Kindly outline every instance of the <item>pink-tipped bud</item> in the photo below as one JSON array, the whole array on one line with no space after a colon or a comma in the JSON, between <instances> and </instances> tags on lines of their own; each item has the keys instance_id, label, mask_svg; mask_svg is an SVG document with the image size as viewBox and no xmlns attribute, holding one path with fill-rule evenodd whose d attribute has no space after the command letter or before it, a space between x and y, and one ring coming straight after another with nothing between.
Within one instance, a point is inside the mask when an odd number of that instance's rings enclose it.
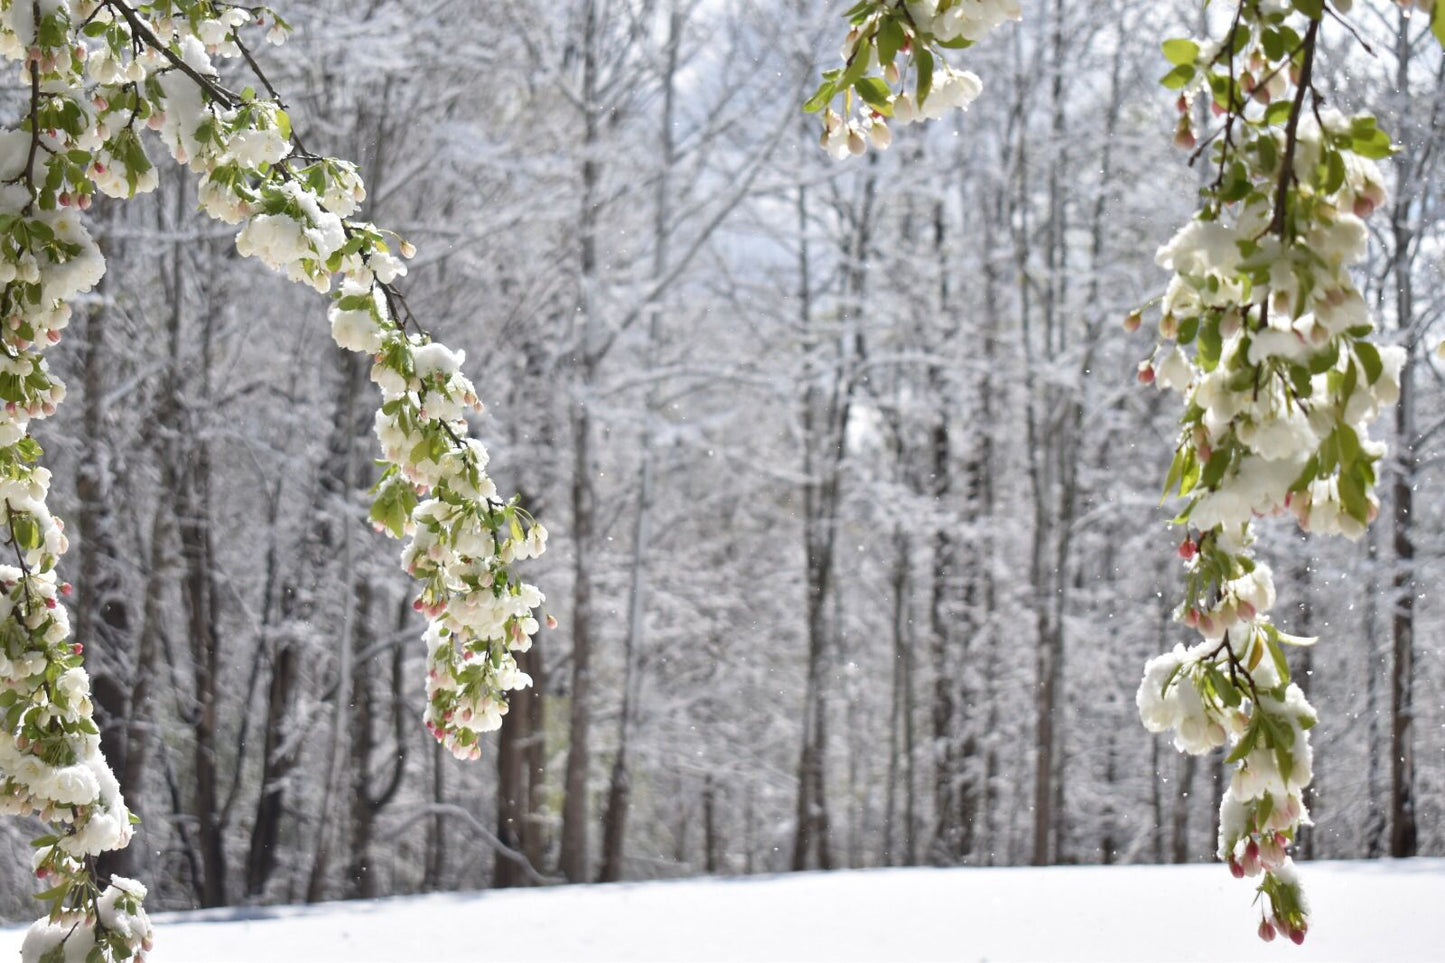
<instances>
[{"instance_id":1,"label":"pink-tipped bud","mask_svg":"<svg viewBox=\"0 0 1445 963\"><path fill-rule=\"evenodd\" d=\"M1277 938L1277 933L1273 925L1267 920L1262 920L1259 927L1258 932L1259 938L1266 943L1272 942Z\"/></svg>"},{"instance_id":2,"label":"pink-tipped bud","mask_svg":"<svg viewBox=\"0 0 1445 963\"><path fill-rule=\"evenodd\" d=\"M54 609L58 606L56 601L53 597L49 597L44 600L47 609Z\"/></svg>"},{"instance_id":3,"label":"pink-tipped bud","mask_svg":"<svg viewBox=\"0 0 1445 963\"><path fill-rule=\"evenodd\" d=\"M1250 621L1254 619L1257 614L1257 610L1253 604L1247 601L1240 601L1237 607L1237 611L1239 618L1245 621Z\"/></svg>"},{"instance_id":4,"label":"pink-tipped bud","mask_svg":"<svg viewBox=\"0 0 1445 963\"><path fill-rule=\"evenodd\" d=\"M1237 879L1244 878L1245 872L1241 864L1231 856L1228 861L1229 868L1232 876Z\"/></svg>"},{"instance_id":5,"label":"pink-tipped bud","mask_svg":"<svg viewBox=\"0 0 1445 963\"><path fill-rule=\"evenodd\" d=\"M1124 330L1129 333L1133 333L1139 330L1142 325L1142 314L1138 311L1134 311L1127 315L1123 323Z\"/></svg>"},{"instance_id":6,"label":"pink-tipped bud","mask_svg":"<svg viewBox=\"0 0 1445 963\"><path fill-rule=\"evenodd\" d=\"M1289 936L1292 942L1297 945L1302 945L1305 939L1306 933L1306 928L1302 927L1290 929Z\"/></svg>"},{"instance_id":7,"label":"pink-tipped bud","mask_svg":"<svg viewBox=\"0 0 1445 963\"><path fill-rule=\"evenodd\" d=\"M553 615L548 614L545 619L545 623L548 629L555 630L558 625L557 619Z\"/></svg>"},{"instance_id":8,"label":"pink-tipped bud","mask_svg":"<svg viewBox=\"0 0 1445 963\"><path fill-rule=\"evenodd\" d=\"M1197 138L1186 117L1177 128L1174 140L1175 145L1183 149L1192 149L1197 146Z\"/></svg>"},{"instance_id":9,"label":"pink-tipped bud","mask_svg":"<svg viewBox=\"0 0 1445 963\"><path fill-rule=\"evenodd\" d=\"M52 344L57 344L61 339L61 333L56 330L47 331L47 340Z\"/></svg>"},{"instance_id":10,"label":"pink-tipped bud","mask_svg":"<svg viewBox=\"0 0 1445 963\"><path fill-rule=\"evenodd\" d=\"M73 655L79 656L83 654L84 648L83 643L76 642L72 646L72 651Z\"/></svg>"},{"instance_id":11,"label":"pink-tipped bud","mask_svg":"<svg viewBox=\"0 0 1445 963\"><path fill-rule=\"evenodd\" d=\"M69 596L73 593L73 584L66 582L60 585L59 589L62 595Z\"/></svg>"},{"instance_id":12,"label":"pink-tipped bud","mask_svg":"<svg viewBox=\"0 0 1445 963\"><path fill-rule=\"evenodd\" d=\"M92 199L90 194L82 194L78 201L78 207L83 211L88 211L92 204Z\"/></svg>"},{"instance_id":13,"label":"pink-tipped bud","mask_svg":"<svg viewBox=\"0 0 1445 963\"><path fill-rule=\"evenodd\" d=\"M1156 375L1154 368L1149 362L1144 362L1139 365L1137 376L1138 381L1143 384L1150 384L1154 383Z\"/></svg>"},{"instance_id":14,"label":"pink-tipped bud","mask_svg":"<svg viewBox=\"0 0 1445 963\"><path fill-rule=\"evenodd\" d=\"M1179 557L1185 560L1191 560L1198 554L1198 547L1195 541L1191 538L1186 538L1180 545L1178 549Z\"/></svg>"},{"instance_id":15,"label":"pink-tipped bud","mask_svg":"<svg viewBox=\"0 0 1445 963\"><path fill-rule=\"evenodd\" d=\"M425 604L420 596L413 601L413 609L418 612L422 611L425 606Z\"/></svg>"}]
</instances>

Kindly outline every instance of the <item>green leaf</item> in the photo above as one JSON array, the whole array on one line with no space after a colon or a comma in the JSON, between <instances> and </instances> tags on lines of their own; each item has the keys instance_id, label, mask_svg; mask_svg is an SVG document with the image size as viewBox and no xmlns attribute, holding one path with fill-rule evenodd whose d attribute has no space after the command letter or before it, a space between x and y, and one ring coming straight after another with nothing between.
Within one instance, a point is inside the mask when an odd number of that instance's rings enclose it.
<instances>
[{"instance_id":1,"label":"green leaf","mask_svg":"<svg viewBox=\"0 0 1445 963\"><path fill-rule=\"evenodd\" d=\"M1441 44L1445 47L1445 5L1437 2L1434 6L1432 11L1431 26L1432 33Z\"/></svg>"},{"instance_id":2,"label":"green leaf","mask_svg":"<svg viewBox=\"0 0 1445 963\"><path fill-rule=\"evenodd\" d=\"M883 79L876 77L864 77L854 82L854 88L868 105L878 112L887 115L892 115L892 109L889 102L891 95L891 90Z\"/></svg>"},{"instance_id":3,"label":"green leaf","mask_svg":"<svg viewBox=\"0 0 1445 963\"><path fill-rule=\"evenodd\" d=\"M1289 668L1282 649L1273 637L1275 633L1266 632L1264 636L1267 648L1279 677L1281 684L1289 682L1290 677Z\"/></svg>"},{"instance_id":4,"label":"green leaf","mask_svg":"<svg viewBox=\"0 0 1445 963\"><path fill-rule=\"evenodd\" d=\"M804 111L810 113L817 113L830 102L836 94L836 88L831 81L824 81L812 97L803 106ZM351 240L360 242L356 237Z\"/></svg>"},{"instance_id":5,"label":"green leaf","mask_svg":"<svg viewBox=\"0 0 1445 963\"><path fill-rule=\"evenodd\" d=\"M1266 110L1264 116L1265 123L1270 126L1277 126L1287 121L1293 109L1293 103L1289 99L1272 102Z\"/></svg>"},{"instance_id":6,"label":"green leaf","mask_svg":"<svg viewBox=\"0 0 1445 963\"><path fill-rule=\"evenodd\" d=\"M1270 793L1266 792L1261 799L1256 811L1256 825L1261 826L1266 825L1273 810L1273 799Z\"/></svg>"},{"instance_id":7,"label":"green leaf","mask_svg":"<svg viewBox=\"0 0 1445 963\"><path fill-rule=\"evenodd\" d=\"M1195 67L1189 63L1175 67L1161 78L1159 83L1166 88L1172 90L1179 90L1187 86L1197 73Z\"/></svg>"},{"instance_id":8,"label":"green leaf","mask_svg":"<svg viewBox=\"0 0 1445 963\"><path fill-rule=\"evenodd\" d=\"M1252 752L1258 741L1260 730L1260 722L1261 716L1257 713L1252 717L1244 735L1226 759L1227 764L1241 761Z\"/></svg>"},{"instance_id":9,"label":"green leaf","mask_svg":"<svg viewBox=\"0 0 1445 963\"><path fill-rule=\"evenodd\" d=\"M1166 479L1160 501L1160 505L1168 498L1171 492L1182 477L1186 460L1191 456L1186 447L1181 446L1176 452Z\"/></svg>"},{"instance_id":10,"label":"green leaf","mask_svg":"<svg viewBox=\"0 0 1445 963\"><path fill-rule=\"evenodd\" d=\"M916 50L915 57L915 63L917 75L916 86L916 105L921 108L931 90L934 64L934 59L931 53L926 49L921 48Z\"/></svg>"},{"instance_id":11,"label":"green leaf","mask_svg":"<svg viewBox=\"0 0 1445 963\"><path fill-rule=\"evenodd\" d=\"M1338 487L1342 505L1350 516L1362 524L1368 524L1370 507L1364 482L1356 470L1341 470Z\"/></svg>"},{"instance_id":12,"label":"green leaf","mask_svg":"<svg viewBox=\"0 0 1445 963\"><path fill-rule=\"evenodd\" d=\"M1164 41L1162 45L1162 51L1167 60L1171 63L1178 66L1193 65L1199 56L1200 48L1198 44L1192 40L1183 38L1175 38Z\"/></svg>"},{"instance_id":13,"label":"green leaf","mask_svg":"<svg viewBox=\"0 0 1445 963\"><path fill-rule=\"evenodd\" d=\"M895 19L888 19L880 26L877 42L879 64L885 67L895 61L898 52L902 47L906 39L902 25Z\"/></svg>"},{"instance_id":14,"label":"green leaf","mask_svg":"<svg viewBox=\"0 0 1445 963\"><path fill-rule=\"evenodd\" d=\"M1227 447L1222 447L1212 453L1203 471L1201 478L1201 484L1205 489L1214 490L1222 480L1232 460L1232 450Z\"/></svg>"},{"instance_id":15,"label":"green leaf","mask_svg":"<svg viewBox=\"0 0 1445 963\"><path fill-rule=\"evenodd\" d=\"M1355 345L1355 354L1365 372L1368 384L1373 385L1378 381L1383 372L1383 366L1378 349L1371 343L1362 341Z\"/></svg>"},{"instance_id":16,"label":"green leaf","mask_svg":"<svg viewBox=\"0 0 1445 963\"><path fill-rule=\"evenodd\" d=\"M1206 319L1200 328L1198 336L1198 359L1205 372L1212 372L1219 363L1223 340L1220 331L1219 319L1215 316Z\"/></svg>"}]
</instances>

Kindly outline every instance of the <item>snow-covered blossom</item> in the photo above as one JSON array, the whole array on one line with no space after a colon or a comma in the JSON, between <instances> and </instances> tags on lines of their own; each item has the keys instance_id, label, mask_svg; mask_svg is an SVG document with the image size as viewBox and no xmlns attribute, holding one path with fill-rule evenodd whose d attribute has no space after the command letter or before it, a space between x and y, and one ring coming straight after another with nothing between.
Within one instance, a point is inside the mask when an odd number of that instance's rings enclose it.
<instances>
[{"instance_id":1,"label":"snow-covered blossom","mask_svg":"<svg viewBox=\"0 0 1445 963\"><path fill-rule=\"evenodd\" d=\"M81 216L97 193L124 199L155 188L158 178L151 157L166 154L198 175L200 206L208 215L237 227L237 249L295 281L335 295L328 318L337 344L370 356L384 403L376 425L387 461L370 515L379 529L410 540L404 563L421 584L415 606L426 614L429 661L427 725L457 756L479 755L478 734L500 725L509 693L532 683L514 662L538 630L542 592L514 577L509 566L543 551L547 533L514 499L503 501L487 474L487 451L470 433L466 414L482 410L474 387L461 370L466 358L419 332L393 282L404 275L412 246L353 216L367 194L354 164L304 151L280 102L224 87L217 63L242 56L241 32L259 28L273 44L283 40L290 26L268 8L140 2L124 6L78 0L0 3L0 56L18 65L35 97L18 130L0 132L0 469L0 540L17 563L0 567L0 715L0 810L40 818L50 830L35 842L34 869L53 911L26 935L23 960L142 961L152 939L142 884L116 877L102 888L92 874L96 855L127 846L135 827L102 751L80 645L73 644L57 564L68 547L63 522L46 507L50 476L29 433L66 395L41 352L61 340L76 298L94 289L106 265ZM30 129L43 103L50 117L41 129Z\"/></svg>"},{"instance_id":2,"label":"snow-covered blossom","mask_svg":"<svg viewBox=\"0 0 1445 963\"><path fill-rule=\"evenodd\" d=\"M822 112L824 122L819 144L838 161L863 154L871 147L886 150L893 140L889 122L905 126L917 121L938 119L955 109L965 109L983 92L982 80L971 71L959 70L948 64L947 52L972 45L1004 22L1021 19L1021 9L1016 0L865 0L849 12L851 26L841 50L843 65L824 74L824 81L805 109ZM845 106L841 115L830 105L841 96ZM911 92L905 82L905 74L911 79ZM850 116L857 97L856 116Z\"/></svg>"},{"instance_id":3,"label":"snow-covered blossom","mask_svg":"<svg viewBox=\"0 0 1445 963\"><path fill-rule=\"evenodd\" d=\"M1237 876L1260 877L1268 911L1260 936L1304 939L1308 911L1288 854L1298 828L1309 823L1302 795L1312 778L1314 712L1290 677L1285 649L1315 642L1282 632L1267 615L1277 600L1273 574L1253 553L1258 517L1289 516L1305 531L1358 538L1377 514L1376 469L1386 449L1369 438L1369 425L1398 398L1404 349L1374 344L1369 308L1349 273L1369 241L1364 220L1387 200L1376 160L1392 152L1389 140L1369 116L1349 117L1306 96L1320 23L1295 4L1241 6L1236 40L1227 51L1219 44L1173 39L1163 49L1176 68L1163 81L1179 93L1176 138L1183 147L1195 146L1193 100L1208 97L1222 127L1210 140L1215 181L1205 189L1202 210L1157 251L1157 264L1173 273L1160 303L1159 346L1140 366L1140 380L1182 394L1186 411L1166 491L1185 500L1176 521L1190 529L1181 547L1187 592L1175 618L1204 640L1151 659L1137 695L1141 719L1151 732L1172 732L1177 749L1197 754L1226 744L1233 775L1221 806L1219 855ZM1293 18L1303 49L1281 51L1265 38ZM1137 311L1125 329L1140 327Z\"/></svg>"}]
</instances>

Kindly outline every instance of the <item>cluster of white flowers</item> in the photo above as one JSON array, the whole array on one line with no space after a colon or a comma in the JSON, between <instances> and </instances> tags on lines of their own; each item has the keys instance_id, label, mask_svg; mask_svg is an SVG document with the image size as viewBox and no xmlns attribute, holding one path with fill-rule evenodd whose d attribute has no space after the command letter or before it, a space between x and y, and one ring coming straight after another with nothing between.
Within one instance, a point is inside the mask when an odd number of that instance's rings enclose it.
<instances>
[{"instance_id":1,"label":"cluster of white flowers","mask_svg":"<svg viewBox=\"0 0 1445 963\"><path fill-rule=\"evenodd\" d=\"M1304 940L1308 909L1287 852L1309 818L1303 795L1313 775L1308 732L1316 719L1300 688L1290 682L1285 646L1314 644L1280 631L1265 615L1277 599L1272 573L1253 553L1256 518L1291 515L1304 531L1359 537L1378 512L1375 468L1386 448L1368 437L1368 425L1399 398L1404 349L1372 344L1370 314L1348 271L1364 255L1368 237L1364 220L1386 201L1383 176L1374 161L1393 150L1373 119L1306 104L1319 23L1278 4L1241 8L1241 32L1227 57L1219 45L1174 39L1163 46L1174 67L1163 83L1179 92L1181 146L1195 146L1193 100L1208 97L1223 127L1213 146L1217 174L1200 213L1160 250L1156 261L1174 274L1160 303L1159 345L1138 368L1139 380L1179 393L1186 403L1180 440L1165 489L1187 500L1176 522L1192 529L1180 546L1188 589L1175 618L1203 639L1150 661L1136 698L1142 721L1153 732L1173 732L1177 749L1198 755L1226 745L1235 771L1221 807L1219 854L1236 876L1263 876L1258 889L1269 898L1259 935ZM1289 16L1304 20L1306 40L1280 44ZM1143 316L1135 311L1124 326L1137 331Z\"/></svg>"},{"instance_id":2,"label":"cluster of white flowers","mask_svg":"<svg viewBox=\"0 0 1445 963\"><path fill-rule=\"evenodd\" d=\"M23 960L64 963L91 963L98 948L102 959L126 959L125 948L133 948L133 958L138 960L152 948L153 927L141 905L147 893L146 887L137 881L113 875L110 882L94 901L91 915L75 910L65 910L33 925L27 933L21 951Z\"/></svg>"},{"instance_id":3,"label":"cluster of white flowers","mask_svg":"<svg viewBox=\"0 0 1445 963\"><path fill-rule=\"evenodd\" d=\"M93 877L94 856L129 843L133 821L100 748L80 646L72 643L55 564L67 548L62 523L45 508L49 473L37 464L41 449L28 434L31 421L51 415L65 393L39 352L60 339L77 296L92 289L104 273L104 260L80 218L96 191L120 198L155 189L158 179L143 141L150 139L200 177L199 204L210 216L239 227L237 249L296 281L335 295L329 318L338 345L373 356L372 376L384 398L376 426L386 463L370 514L378 529L410 539L402 562L422 584L415 607L426 614L429 661L427 726L456 756L477 756L479 733L499 726L508 693L531 683L511 654L529 648L543 594L510 575L510 564L542 553L547 535L515 501L502 501L486 472L487 452L470 434L465 414L482 406L461 368L464 359L417 330L393 281L405 274L412 247L353 217L366 194L353 164L307 153L278 102L223 87L218 62L248 55L242 31L258 27L279 44L290 27L271 11L200 0L0 0L0 56L15 64L33 96L21 130L0 132L0 541L17 562L0 569L0 810L41 817L52 831L36 842L35 874L47 884L48 916L32 926L22 956L29 963L141 961L152 942L140 884L116 877L103 886Z\"/></svg>"},{"instance_id":4,"label":"cluster of white flowers","mask_svg":"<svg viewBox=\"0 0 1445 963\"><path fill-rule=\"evenodd\" d=\"M970 46L1002 23L1022 17L1018 0L872 0L851 10L851 27L842 47L843 66L825 73L822 85L808 103L807 109L823 111L822 147L837 160L864 154L869 148L886 149L892 142L890 123L901 125L940 118L953 109L965 109L982 93L982 83L976 74L949 66L944 52ZM838 95L845 99L841 114L830 105Z\"/></svg>"}]
</instances>

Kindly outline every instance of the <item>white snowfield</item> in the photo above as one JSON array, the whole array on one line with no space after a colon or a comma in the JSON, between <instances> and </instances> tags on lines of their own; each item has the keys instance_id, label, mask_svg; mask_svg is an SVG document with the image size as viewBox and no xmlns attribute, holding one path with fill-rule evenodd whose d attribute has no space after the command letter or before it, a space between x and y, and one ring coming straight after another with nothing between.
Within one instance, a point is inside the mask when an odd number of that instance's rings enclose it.
<instances>
[{"instance_id":1,"label":"white snowfield","mask_svg":"<svg viewBox=\"0 0 1445 963\"><path fill-rule=\"evenodd\" d=\"M152 963L489 963L496 961L896 961L1279 961L1445 961L1445 859L1312 863L1301 866L1317 917L1302 948L1281 939L1267 946L1257 939L1251 887L1219 866L881 870L589 886L400 898L302 907L160 914ZM24 929L0 930L0 960L16 959Z\"/></svg>"}]
</instances>

